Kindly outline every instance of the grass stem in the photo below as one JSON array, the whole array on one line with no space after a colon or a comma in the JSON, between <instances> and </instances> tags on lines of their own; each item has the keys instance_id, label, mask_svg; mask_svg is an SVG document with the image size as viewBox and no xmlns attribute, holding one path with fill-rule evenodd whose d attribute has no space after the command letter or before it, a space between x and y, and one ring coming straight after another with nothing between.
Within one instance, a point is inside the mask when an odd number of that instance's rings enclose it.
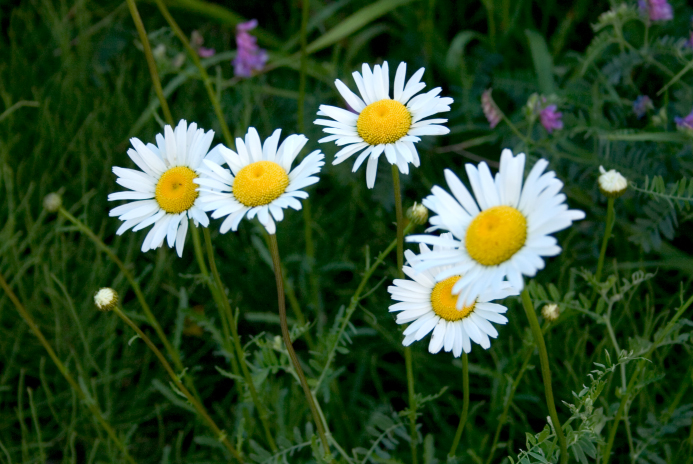
<instances>
[{"instance_id":1,"label":"grass stem","mask_svg":"<svg viewBox=\"0 0 693 464\"><path fill-rule=\"evenodd\" d=\"M610 238L613 227L615 221L614 198L608 198L607 211L606 223L605 227L605 231L602 243L598 260L597 268L595 276L596 281L599 282L602 274L608 240Z\"/></svg>"},{"instance_id":2,"label":"grass stem","mask_svg":"<svg viewBox=\"0 0 693 464\"><path fill-rule=\"evenodd\" d=\"M561 464L566 464L568 460L567 442L556 411L552 388L551 374L547 350L540 325L539 324L529 292L525 286L521 295L523 306L529 322L532 333L539 351L540 362L545 392L546 402L554 429L558 438L560 449L560 460Z\"/></svg>"},{"instance_id":3,"label":"grass stem","mask_svg":"<svg viewBox=\"0 0 693 464\"><path fill-rule=\"evenodd\" d=\"M464 429L466 424L469 407L469 379L468 360L468 356L466 352L462 352L463 388L463 406L457 430L450 450L448 454L448 459L454 457Z\"/></svg>"}]
</instances>

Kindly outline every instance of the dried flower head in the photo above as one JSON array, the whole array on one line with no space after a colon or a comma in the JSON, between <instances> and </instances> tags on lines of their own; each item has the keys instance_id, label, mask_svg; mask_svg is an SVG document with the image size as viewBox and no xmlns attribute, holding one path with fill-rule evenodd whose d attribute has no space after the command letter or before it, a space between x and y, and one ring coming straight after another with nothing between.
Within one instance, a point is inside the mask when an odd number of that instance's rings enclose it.
<instances>
[{"instance_id":1,"label":"dried flower head","mask_svg":"<svg viewBox=\"0 0 693 464\"><path fill-rule=\"evenodd\" d=\"M116 291L111 288L106 287L100 289L96 292L94 296L94 300L95 304L100 311L106 312L112 310L116 305L118 301L118 295Z\"/></svg>"},{"instance_id":2,"label":"dried flower head","mask_svg":"<svg viewBox=\"0 0 693 464\"><path fill-rule=\"evenodd\" d=\"M482 110L489 123L491 129L495 128L498 124L502 118L500 111L493 99L491 94L493 89L487 89L482 95L481 100Z\"/></svg>"},{"instance_id":3,"label":"dried flower head","mask_svg":"<svg viewBox=\"0 0 693 464\"><path fill-rule=\"evenodd\" d=\"M599 189L606 196L612 198L617 198L624 194L628 186L627 179L614 169L607 171L601 166L599 167L601 174L598 179Z\"/></svg>"}]
</instances>

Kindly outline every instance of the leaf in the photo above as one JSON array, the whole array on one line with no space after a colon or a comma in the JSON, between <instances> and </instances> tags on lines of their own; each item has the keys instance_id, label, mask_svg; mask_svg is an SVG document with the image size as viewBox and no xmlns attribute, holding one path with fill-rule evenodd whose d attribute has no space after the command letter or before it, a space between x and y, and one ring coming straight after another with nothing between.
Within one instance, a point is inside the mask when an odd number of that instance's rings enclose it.
<instances>
[{"instance_id":1,"label":"leaf","mask_svg":"<svg viewBox=\"0 0 693 464\"><path fill-rule=\"evenodd\" d=\"M307 53L310 54L325 48L348 36L354 32L396 8L403 5L410 3L415 0L380 0L361 9L344 20L307 46Z\"/></svg>"},{"instance_id":2,"label":"leaf","mask_svg":"<svg viewBox=\"0 0 693 464\"><path fill-rule=\"evenodd\" d=\"M551 95L555 93L555 87L553 73L553 60L544 37L535 31L525 30L533 60L539 88L541 92L546 95Z\"/></svg>"}]
</instances>

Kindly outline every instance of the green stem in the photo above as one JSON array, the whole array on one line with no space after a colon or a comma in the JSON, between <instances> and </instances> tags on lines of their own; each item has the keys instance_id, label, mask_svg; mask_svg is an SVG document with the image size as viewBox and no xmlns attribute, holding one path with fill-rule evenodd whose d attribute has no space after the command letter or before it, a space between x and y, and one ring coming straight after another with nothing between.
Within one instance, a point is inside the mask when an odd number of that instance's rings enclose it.
<instances>
[{"instance_id":1,"label":"green stem","mask_svg":"<svg viewBox=\"0 0 693 464\"><path fill-rule=\"evenodd\" d=\"M245 354L241 343L234 315L228 300L223 291L223 284L216 266L214 253L211 240L211 236L208 228L204 228L204 234L209 263L212 275L213 275L219 302L224 309L219 311L225 313L225 318L231 331L231 333L237 358L250 393L264 429L267 441L274 453L278 450L269 425L269 413L267 409L260 400L253 382L252 376L247 365ZM237 364L235 369L238 369Z\"/></svg>"},{"instance_id":2,"label":"green stem","mask_svg":"<svg viewBox=\"0 0 693 464\"><path fill-rule=\"evenodd\" d=\"M603 239L598 262L597 269L595 276L595 280L599 282L601 278L606 251L608 241L611 235L615 219L614 198L608 198L605 232Z\"/></svg>"},{"instance_id":3,"label":"green stem","mask_svg":"<svg viewBox=\"0 0 693 464\"><path fill-rule=\"evenodd\" d=\"M560 460L561 464L566 464L568 461L568 455L566 439L559 420L556 409L552 390L551 375L547 350L539 323L527 288L525 287L521 294L523 306L529 322L539 353L542 376L545 389L546 402L554 429L556 432L561 450L560 455Z\"/></svg>"},{"instance_id":4,"label":"green stem","mask_svg":"<svg viewBox=\"0 0 693 464\"><path fill-rule=\"evenodd\" d=\"M669 333L673 328L675 324L678 320L693 302L693 295L677 310L674 316L660 333L659 337L655 341L647 352L641 357L639 362L625 392L623 392L619 408L614 418L614 422L610 429L606 447L603 456L602 464L608 464L610 457L619 423L625 412L627 403L634 388L641 372L647 362L649 357Z\"/></svg>"},{"instance_id":5,"label":"green stem","mask_svg":"<svg viewBox=\"0 0 693 464\"><path fill-rule=\"evenodd\" d=\"M147 336L117 305L112 309L126 324L130 326L152 351L159 360L180 392L182 392L214 434L216 439L223 443L227 449L239 462L243 463L244 461L238 452L228 440L226 432L221 430L210 416L205 408L188 390L180 380L164 356Z\"/></svg>"},{"instance_id":6,"label":"green stem","mask_svg":"<svg viewBox=\"0 0 693 464\"><path fill-rule=\"evenodd\" d=\"M234 148L234 141L228 126L225 120L219 100L213 88L211 80L197 53L190 44L187 38L171 15L166 6L162 0L155 0L156 4L176 36L177 36L187 51L194 64L198 69L220 125L226 143L230 148Z\"/></svg>"},{"instance_id":7,"label":"green stem","mask_svg":"<svg viewBox=\"0 0 693 464\"><path fill-rule=\"evenodd\" d=\"M109 257L118 267L130 284L143 311L149 323L154 329L169 355L173 361L177 370L182 371L183 367L179 354L169 342L163 330L147 303L141 288L130 271L111 249L87 226L76 218L61 206L59 214L68 220L90 239L95 245L109 256Z\"/></svg>"},{"instance_id":8,"label":"green stem","mask_svg":"<svg viewBox=\"0 0 693 464\"><path fill-rule=\"evenodd\" d=\"M307 400L322 443L325 456L329 456L329 444L324 427L316 406L316 401L308 385L306 378L292 344L289 331L286 312L281 263L276 236L275 234L270 234L270 249L273 261L278 297L278 308L282 335L286 348Z\"/></svg>"},{"instance_id":9,"label":"green stem","mask_svg":"<svg viewBox=\"0 0 693 464\"><path fill-rule=\"evenodd\" d=\"M461 438L466 423L469 407L469 381L468 360L468 356L466 352L462 352L463 381L463 407L454 440L448 455L448 459L453 458Z\"/></svg>"},{"instance_id":10,"label":"green stem","mask_svg":"<svg viewBox=\"0 0 693 464\"><path fill-rule=\"evenodd\" d=\"M104 418L93 399L88 399L77 382L73 378L65 366L55 353L52 347L26 309L21 303L9 286L4 277L0 273L0 285L13 303L22 318L28 325L45 349L58 369L82 402L86 405L114 443L121 451L128 462L132 464L137 464L129 454L127 449L118 437L115 431L109 423Z\"/></svg>"},{"instance_id":11,"label":"green stem","mask_svg":"<svg viewBox=\"0 0 693 464\"><path fill-rule=\"evenodd\" d=\"M155 92L159 100L164 115L164 119L173 127L174 121L163 92L156 65L146 31L143 24L134 0L126 0L141 41L143 46L144 51Z\"/></svg>"},{"instance_id":12,"label":"green stem","mask_svg":"<svg viewBox=\"0 0 693 464\"><path fill-rule=\"evenodd\" d=\"M404 278L403 268L404 264L404 221L399 171L397 165L392 165L392 170L396 218L397 264L397 275L400 279ZM409 415L410 427L410 445L412 457L412 464L417 464L418 459L416 450L418 438L416 428L416 411L417 407L416 403L413 366L411 349L408 345L404 350L406 374L407 378L408 397L410 413Z\"/></svg>"}]
</instances>

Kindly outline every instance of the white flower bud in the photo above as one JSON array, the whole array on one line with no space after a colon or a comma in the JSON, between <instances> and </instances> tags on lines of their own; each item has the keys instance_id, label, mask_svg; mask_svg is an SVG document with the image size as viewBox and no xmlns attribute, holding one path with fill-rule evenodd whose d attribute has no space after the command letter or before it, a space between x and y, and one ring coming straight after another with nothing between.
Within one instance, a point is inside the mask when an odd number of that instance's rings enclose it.
<instances>
[{"instance_id":1,"label":"white flower bud","mask_svg":"<svg viewBox=\"0 0 693 464\"><path fill-rule=\"evenodd\" d=\"M541 312L543 317L548 321L552 322L558 319L560 312L558 305L554 304L548 304L543 307Z\"/></svg>"},{"instance_id":2,"label":"white flower bud","mask_svg":"<svg viewBox=\"0 0 693 464\"><path fill-rule=\"evenodd\" d=\"M112 310L118 302L118 295L116 291L111 288L105 287L107 288L102 288L97 291L94 296L94 301L96 305L99 310L104 312Z\"/></svg>"},{"instance_id":3,"label":"white flower bud","mask_svg":"<svg viewBox=\"0 0 693 464\"><path fill-rule=\"evenodd\" d=\"M624 194L627 189L628 185L627 179L614 169L607 171L600 165L600 172L601 174L598 179L599 189L606 196L612 198L616 198Z\"/></svg>"},{"instance_id":4,"label":"white flower bud","mask_svg":"<svg viewBox=\"0 0 693 464\"><path fill-rule=\"evenodd\" d=\"M428 209L424 206L415 202L411 207L407 209L406 214L407 218L412 222L417 225L421 225L425 224L428 218Z\"/></svg>"},{"instance_id":5,"label":"white flower bud","mask_svg":"<svg viewBox=\"0 0 693 464\"><path fill-rule=\"evenodd\" d=\"M44 208L50 213L54 213L58 211L62 205L62 201L61 196L57 193L50 193L44 197L43 204Z\"/></svg>"}]
</instances>

